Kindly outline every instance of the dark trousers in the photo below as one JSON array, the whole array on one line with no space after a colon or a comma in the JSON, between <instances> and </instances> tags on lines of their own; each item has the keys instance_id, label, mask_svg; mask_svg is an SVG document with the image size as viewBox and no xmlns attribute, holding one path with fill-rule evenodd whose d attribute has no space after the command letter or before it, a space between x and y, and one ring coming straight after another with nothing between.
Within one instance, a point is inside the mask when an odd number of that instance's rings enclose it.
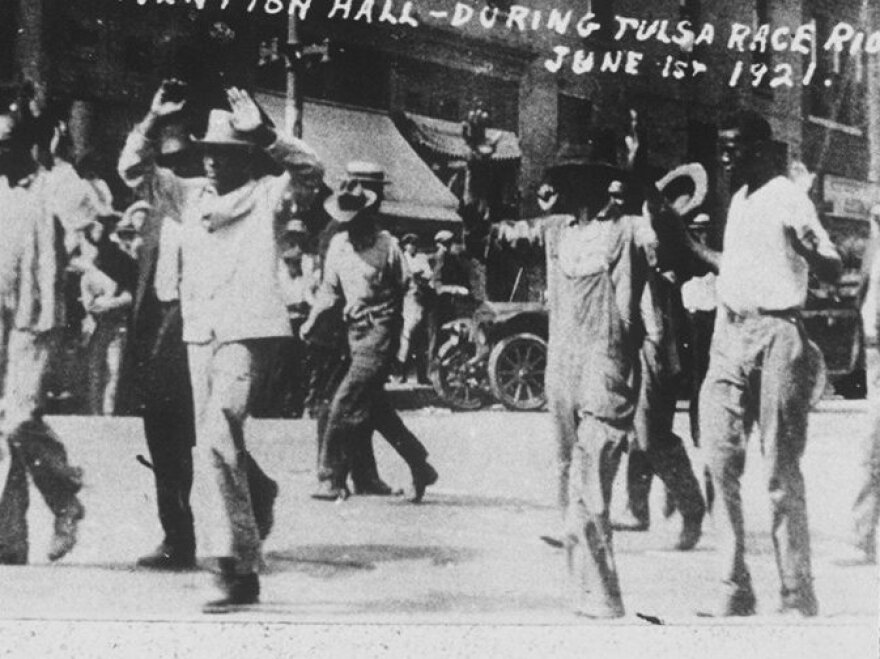
<instances>
[{"instance_id":1,"label":"dark trousers","mask_svg":"<svg viewBox=\"0 0 880 659\"><path fill-rule=\"evenodd\" d=\"M652 477L656 474L664 483L683 517L690 520L702 518L705 508L700 488L681 438L673 432L673 427L676 404L675 386L661 358L661 349L651 341L645 341L641 352L642 382L635 418L636 442L631 445L627 478L629 507L635 517L646 522L649 518L648 502Z\"/></svg>"},{"instance_id":2,"label":"dark trousers","mask_svg":"<svg viewBox=\"0 0 880 659\"><path fill-rule=\"evenodd\" d=\"M353 460L363 457L365 443L369 441L373 430L379 431L413 470L422 467L427 457L427 450L406 427L390 403L384 388L389 366L396 347L395 334L396 324L391 318L377 320L369 324L349 329L350 365L329 406L319 460L319 479L333 481L335 485L342 487Z\"/></svg>"},{"instance_id":3,"label":"dark trousers","mask_svg":"<svg viewBox=\"0 0 880 659\"><path fill-rule=\"evenodd\" d=\"M194 555L195 543L190 496L193 480L193 461L192 450L195 443L194 416L186 348L182 338L182 322L178 303L161 303L149 297L140 312L139 321L130 338L134 361L130 375L136 385L147 445L153 467L159 520L164 533L163 551Z\"/></svg>"},{"instance_id":4,"label":"dark trousers","mask_svg":"<svg viewBox=\"0 0 880 659\"><path fill-rule=\"evenodd\" d=\"M715 319L715 311L696 311L689 314L691 345L691 362L692 366L691 389L689 412L690 428L694 445L700 446L699 402L700 392L708 370L710 349Z\"/></svg>"},{"instance_id":5,"label":"dark trousers","mask_svg":"<svg viewBox=\"0 0 880 659\"><path fill-rule=\"evenodd\" d=\"M20 563L28 562L28 539L27 512L29 505L28 474L56 518L64 516L70 507L76 504L76 495L82 486L82 469L69 465L65 448L51 429L40 420L31 420L19 425L8 439L10 465L4 490L0 502L0 562L7 562L13 559Z\"/></svg>"}]
</instances>

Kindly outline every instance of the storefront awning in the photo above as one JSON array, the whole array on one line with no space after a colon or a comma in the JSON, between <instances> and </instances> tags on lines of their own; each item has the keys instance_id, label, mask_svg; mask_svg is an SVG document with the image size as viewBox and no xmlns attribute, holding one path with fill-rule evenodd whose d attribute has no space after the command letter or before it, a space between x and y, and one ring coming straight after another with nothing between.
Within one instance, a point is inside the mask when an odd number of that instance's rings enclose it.
<instances>
[{"instance_id":1,"label":"storefront awning","mask_svg":"<svg viewBox=\"0 0 880 659\"><path fill-rule=\"evenodd\" d=\"M403 113L398 122L399 127L411 143L416 144L441 156L452 159L467 159L470 150L462 134L462 124L411 113ZM487 139L495 144L495 150L492 156L492 161L510 161L522 159L518 137L512 132L496 129L487 129Z\"/></svg>"},{"instance_id":2,"label":"storefront awning","mask_svg":"<svg viewBox=\"0 0 880 659\"><path fill-rule=\"evenodd\" d=\"M435 225L462 222L457 212L458 200L433 173L428 166L409 145L386 113L314 101L306 101L304 105L303 124L303 139L316 150L325 168L325 179L330 188L335 188L345 176L345 164L352 161L370 161L382 166L389 183L386 187L386 198L382 205L382 214L394 220L422 220ZM255 94L256 99L278 127L285 126L285 98L279 95L264 92Z\"/></svg>"},{"instance_id":3,"label":"storefront awning","mask_svg":"<svg viewBox=\"0 0 880 659\"><path fill-rule=\"evenodd\" d=\"M524 243L530 245L539 246L543 244L543 217L533 219L509 220L493 223L491 231L491 240L493 245L500 247L515 247Z\"/></svg>"}]
</instances>

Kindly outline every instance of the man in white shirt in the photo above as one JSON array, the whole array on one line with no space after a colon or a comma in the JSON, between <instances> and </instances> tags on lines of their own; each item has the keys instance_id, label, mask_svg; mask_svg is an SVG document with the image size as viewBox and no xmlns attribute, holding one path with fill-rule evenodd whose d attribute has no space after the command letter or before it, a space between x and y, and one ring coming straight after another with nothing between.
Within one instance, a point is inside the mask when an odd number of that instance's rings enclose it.
<instances>
[{"instance_id":1,"label":"man in white shirt","mask_svg":"<svg viewBox=\"0 0 880 659\"><path fill-rule=\"evenodd\" d=\"M226 91L231 111L211 110L206 135L198 144L206 177L186 180L166 170L157 181L174 214L182 219L180 305L192 386L199 457L196 462L194 509L203 550L219 559L220 583L224 596L205 605L205 613L222 613L258 602L261 530L255 512L256 496L269 496L255 487L248 474L254 461L246 452L245 427L251 409L253 384L261 382L279 340L292 334L278 276L280 219L278 214L295 178L312 175L320 166L313 150L300 140L279 135L265 123L258 107L247 93L234 87ZM184 105L166 84L155 97L150 113L138 130L150 132L159 117L179 111ZM137 151L130 140L119 161L122 177L132 182L147 165L146 154ZM280 176L262 175L260 164L267 155L284 168Z\"/></svg>"},{"instance_id":2,"label":"man in white shirt","mask_svg":"<svg viewBox=\"0 0 880 659\"><path fill-rule=\"evenodd\" d=\"M407 296L404 301L402 326L400 344L397 355L398 366L402 379L406 380L406 373L412 347L413 337L422 325L425 314L425 301L432 282L433 273L429 262L426 256L418 252L416 246L417 238L416 234L407 234L399 242L416 288L415 295ZM427 366L427 354L422 358L417 360L417 370L420 370L419 380L426 378ZM425 362L423 368L419 369L419 362Z\"/></svg>"},{"instance_id":3,"label":"man in white shirt","mask_svg":"<svg viewBox=\"0 0 880 659\"><path fill-rule=\"evenodd\" d=\"M772 507L772 533L781 583L782 611L814 616L819 611L813 587L804 485L799 463L806 444L808 410L822 373L822 355L807 337L799 313L806 301L808 272L811 268L821 279L833 280L840 275L841 261L805 192L789 180L776 174L771 151L771 130L767 121L756 112L742 111L727 119L719 133L722 164L745 184L734 194L729 210L717 286L718 310L708 372L701 394L701 434L706 444L718 496L716 521L723 568L724 593L715 615L736 616L754 615L756 602L745 560L745 535L739 482L745 467L746 438L757 421L767 466L767 484Z\"/></svg>"}]
</instances>

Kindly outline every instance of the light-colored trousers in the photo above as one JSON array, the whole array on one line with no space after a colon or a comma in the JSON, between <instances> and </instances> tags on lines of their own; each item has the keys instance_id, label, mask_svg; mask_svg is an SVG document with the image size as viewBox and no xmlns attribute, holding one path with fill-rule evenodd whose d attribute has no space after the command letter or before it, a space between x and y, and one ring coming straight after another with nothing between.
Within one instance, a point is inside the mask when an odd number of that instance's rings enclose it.
<instances>
[{"instance_id":1,"label":"light-colored trousers","mask_svg":"<svg viewBox=\"0 0 880 659\"><path fill-rule=\"evenodd\" d=\"M880 520L880 345L867 345L865 349L866 363L869 424L869 430L864 439L862 483L854 505L855 542L864 551L872 554L876 552L876 536L878 524Z\"/></svg>"},{"instance_id":2,"label":"light-colored trousers","mask_svg":"<svg viewBox=\"0 0 880 659\"><path fill-rule=\"evenodd\" d=\"M188 345L188 356L193 395L197 444L194 459L194 484L192 506L196 524L197 546L203 556L234 558L236 572L240 574L257 573L260 562L260 539L254 515L249 483L244 433L253 386L262 380L271 350L270 340L258 339L247 341Z\"/></svg>"},{"instance_id":3,"label":"light-colored trousers","mask_svg":"<svg viewBox=\"0 0 880 659\"><path fill-rule=\"evenodd\" d=\"M772 536L783 595L812 585L810 546L804 480L799 464L806 445L808 415L814 390L822 368L821 357L807 341L801 321L794 316L784 317L765 315L738 316L719 307L711 348L709 368L701 393L701 435L709 449L712 475L719 497L715 522L719 532L719 547L722 558L722 580L744 591L752 587L745 559L745 533L740 482L745 466L747 436L757 423L766 467L766 485L772 509Z\"/></svg>"},{"instance_id":4,"label":"light-colored trousers","mask_svg":"<svg viewBox=\"0 0 880 659\"><path fill-rule=\"evenodd\" d=\"M397 359L399 363L406 364L410 354L413 336L423 321L425 314L424 305L408 296L404 300L402 313L403 319L399 346L397 354Z\"/></svg>"},{"instance_id":5,"label":"light-colored trousers","mask_svg":"<svg viewBox=\"0 0 880 659\"><path fill-rule=\"evenodd\" d=\"M113 314L97 318L94 331L89 342L88 351L89 397L90 413L94 415L113 415L115 411L122 356L126 337L126 319L123 315Z\"/></svg>"}]
</instances>

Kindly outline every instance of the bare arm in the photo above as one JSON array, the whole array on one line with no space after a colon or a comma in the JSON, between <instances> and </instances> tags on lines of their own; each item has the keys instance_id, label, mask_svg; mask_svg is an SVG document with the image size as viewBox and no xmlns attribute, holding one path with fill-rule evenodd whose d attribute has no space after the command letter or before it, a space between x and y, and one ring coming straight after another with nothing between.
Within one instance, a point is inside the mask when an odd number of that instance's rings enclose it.
<instances>
[{"instance_id":1,"label":"bare arm","mask_svg":"<svg viewBox=\"0 0 880 659\"><path fill-rule=\"evenodd\" d=\"M324 264L323 278L315 295L315 299L308 318L300 328L300 337L308 339L311 332L321 318L335 309L342 299L341 282L338 271L338 241L334 240L331 244L326 256Z\"/></svg>"},{"instance_id":2,"label":"bare arm","mask_svg":"<svg viewBox=\"0 0 880 659\"><path fill-rule=\"evenodd\" d=\"M804 194L797 201L788 229L790 233L794 250L805 258L810 268L822 282L833 283L840 278L843 268L841 258L824 228L820 223L814 207L811 200Z\"/></svg>"},{"instance_id":3,"label":"bare arm","mask_svg":"<svg viewBox=\"0 0 880 659\"><path fill-rule=\"evenodd\" d=\"M312 177L324 173L315 152L307 143L297 138L279 133L265 123L257 105L248 93L237 88L231 88L226 92L233 114L233 126L242 133L248 134L253 142L264 149L275 162L284 168L285 173L271 183L271 201L276 207L280 204L289 190L292 179Z\"/></svg>"},{"instance_id":4,"label":"bare arm","mask_svg":"<svg viewBox=\"0 0 880 659\"><path fill-rule=\"evenodd\" d=\"M35 330L39 333L45 332L54 328L56 324L56 285L58 274L58 261L55 220L51 215L44 215L37 224L36 231L37 285L39 289L40 313Z\"/></svg>"}]
</instances>

